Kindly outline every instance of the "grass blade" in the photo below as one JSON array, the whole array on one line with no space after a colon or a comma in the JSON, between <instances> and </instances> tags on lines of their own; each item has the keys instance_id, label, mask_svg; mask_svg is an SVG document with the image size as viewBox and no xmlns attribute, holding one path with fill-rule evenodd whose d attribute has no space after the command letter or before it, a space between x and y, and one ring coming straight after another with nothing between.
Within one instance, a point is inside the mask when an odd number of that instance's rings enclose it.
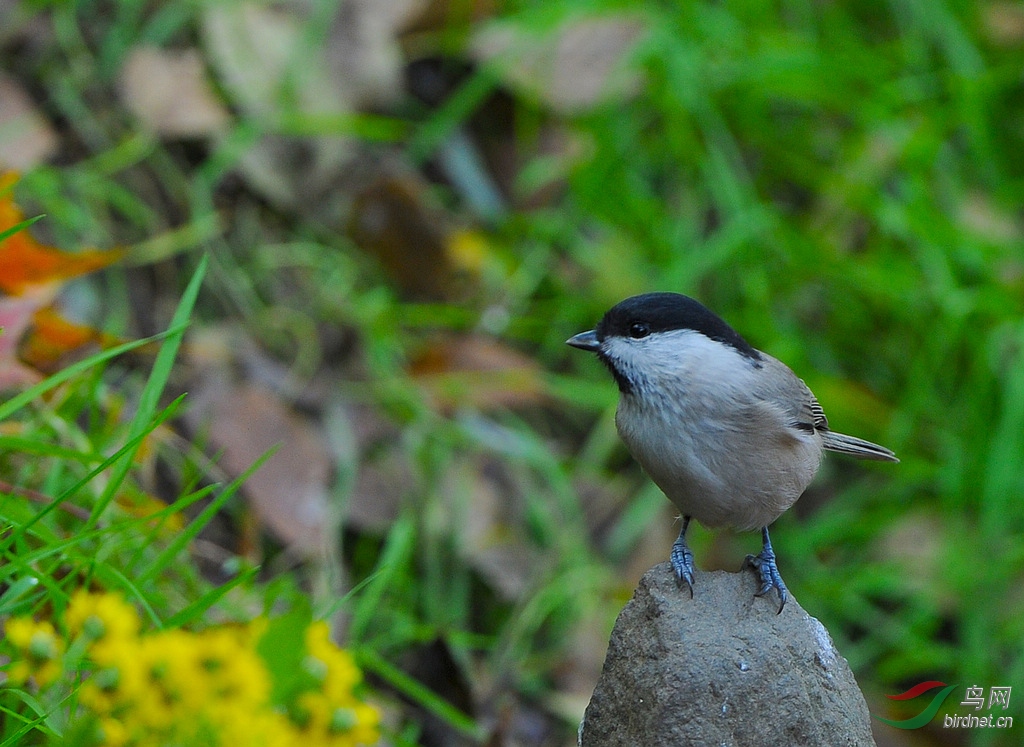
<instances>
[{"instance_id":1,"label":"grass blade","mask_svg":"<svg viewBox=\"0 0 1024 747\"><path fill-rule=\"evenodd\" d=\"M393 687L459 731L476 740L483 740L486 736L484 730L470 717L452 705L421 683L372 651L360 649L354 653L358 663L363 669L372 672L386 681Z\"/></svg>"},{"instance_id":2,"label":"grass blade","mask_svg":"<svg viewBox=\"0 0 1024 747\"><path fill-rule=\"evenodd\" d=\"M212 589L165 621L166 628L177 628L189 623L196 619L212 607L231 590L238 586L254 579L259 572L259 568L251 568L244 571L234 578Z\"/></svg>"},{"instance_id":3,"label":"grass blade","mask_svg":"<svg viewBox=\"0 0 1024 747\"><path fill-rule=\"evenodd\" d=\"M204 256L199 263L178 305L171 321L170 330L165 337L139 401L137 410L129 428L129 439L146 433L167 382L195 304L209 260ZM131 457L120 462L113 470L106 488L95 505L87 526L93 526L119 490L133 463L137 444L132 450Z\"/></svg>"},{"instance_id":4,"label":"grass blade","mask_svg":"<svg viewBox=\"0 0 1024 747\"><path fill-rule=\"evenodd\" d=\"M102 363L135 349L162 339L179 331L173 327L168 331L138 340L128 342L98 353L57 372L43 381L24 390L0 404L0 420L4 420L27 404L72 378Z\"/></svg>"},{"instance_id":5,"label":"grass blade","mask_svg":"<svg viewBox=\"0 0 1024 747\"><path fill-rule=\"evenodd\" d=\"M0 231L0 242L1 242L13 235L27 228L41 219L46 215L42 214L23 221L9 228Z\"/></svg>"},{"instance_id":6,"label":"grass blade","mask_svg":"<svg viewBox=\"0 0 1024 747\"><path fill-rule=\"evenodd\" d=\"M139 574L136 581L139 585L143 585L171 563L180 551L191 541L222 507L238 490L247 478L261 466L276 450L270 450L262 456L240 476L233 481L215 498L203 510L185 529L178 534L175 538L154 560L146 569Z\"/></svg>"}]
</instances>

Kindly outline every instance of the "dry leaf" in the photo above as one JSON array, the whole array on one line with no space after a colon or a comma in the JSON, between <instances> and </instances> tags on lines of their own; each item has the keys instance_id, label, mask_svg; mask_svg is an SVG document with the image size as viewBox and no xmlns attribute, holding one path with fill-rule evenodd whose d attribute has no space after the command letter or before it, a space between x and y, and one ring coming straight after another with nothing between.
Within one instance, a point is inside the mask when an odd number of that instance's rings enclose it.
<instances>
[{"instance_id":1,"label":"dry leaf","mask_svg":"<svg viewBox=\"0 0 1024 747\"><path fill-rule=\"evenodd\" d=\"M124 341L89 326L80 324L67 319L53 308L40 308L33 316L31 327L20 347L20 359L40 372L50 373L58 369L69 355L80 354L88 346L112 347Z\"/></svg>"},{"instance_id":2,"label":"dry leaf","mask_svg":"<svg viewBox=\"0 0 1024 747\"><path fill-rule=\"evenodd\" d=\"M345 517L346 525L361 531L383 534L392 526L399 516L403 499L413 481L413 471L408 457L395 447L383 454L369 457L360 463L354 487L347 503Z\"/></svg>"},{"instance_id":3,"label":"dry leaf","mask_svg":"<svg viewBox=\"0 0 1024 747\"><path fill-rule=\"evenodd\" d=\"M349 0L342 4L332 26L328 40L327 57L333 73L346 83L350 100L355 108L379 107L394 103L402 93L404 85L403 77L404 57L396 35L412 20L421 14L427 4L426 0Z\"/></svg>"},{"instance_id":4,"label":"dry leaf","mask_svg":"<svg viewBox=\"0 0 1024 747\"><path fill-rule=\"evenodd\" d=\"M460 22L476 25L495 15L499 4L496 0L426 0L420 3L415 13L407 16L400 31L406 35L441 32L450 29L453 18L458 18ZM377 3L383 6L387 3Z\"/></svg>"},{"instance_id":5,"label":"dry leaf","mask_svg":"<svg viewBox=\"0 0 1024 747\"><path fill-rule=\"evenodd\" d=\"M352 239L366 252L377 259L394 284L409 298L421 300L451 300L462 296L474 268L466 264L466 243L448 224L444 211L432 201L428 187L422 177L408 172L404 173L384 173L356 196L349 229Z\"/></svg>"},{"instance_id":6,"label":"dry leaf","mask_svg":"<svg viewBox=\"0 0 1024 747\"><path fill-rule=\"evenodd\" d=\"M227 89L241 107L254 115L272 115L278 111L283 102L304 112L342 112L350 109L344 81L332 81L320 49L311 48L305 36L304 18L285 9L249 2L212 4L204 13L205 40L213 63Z\"/></svg>"},{"instance_id":7,"label":"dry leaf","mask_svg":"<svg viewBox=\"0 0 1024 747\"><path fill-rule=\"evenodd\" d=\"M150 46L138 46L129 53L122 68L119 83L120 97L129 110L150 130L160 135L170 137L201 137L213 135L224 130L230 122L230 115L226 108L216 97L205 76L203 60L195 49L166 50Z\"/></svg>"},{"instance_id":8,"label":"dry leaf","mask_svg":"<svg viewBox=\"0 0 1024 747\"><path fill-rule=\"evenodd\" d=\"M332 461L321 434L313 424L298 415L270 389L254 384L233 384L209 380L204 382L196 393L188 418L195 427L206 428L212 448L221 453L220 464L233 476L240 475L268 451L277 446L277 451L245 481L244 492L260 521L278 538L295 550L312 555L322 551L329 540L332 524L328 501L328 493L332 472Z\"/></svg>"},{"instance_id":9,"label":"dry leaf","mask_svg":"<svg viewBox=\"0 0 1024 747\"><path fill-rule=\"evenodd\" d=\"M6 169L27 170L42 163L55 153L58 147L58 138L52 126L40 112L16 80L0 73L0 171Z\"/></svg>"},{"instance_id":10,"label":"dry leaf","mask_svg":"<svg viewBox=\"0 0 1024 747\"><path fill-rule=\"evenodd\" d=\"M204 37L211 61L222 83L235 103L245 112L277 128L284 114L344 116L352 112L347 82L332 74L321 49L311 48L307 41L302 18L298 14L249 2L212 4L205 9L203 17ZM351 140L334 134L321 137L290 137L268 134L243 156L241 167L250 183L266 197L289 209L309 207L322 199L351 155Z\"/></svg>"},{"instance_id":11,"label":"dry leaf","mask_svg":"<svg viewBox=\"0 0 1024 747\"><path fill-rule=\"evenodd\" d=\"M495 63L511 86L535 96L554 111L564 114L574 114L627 95L639 88L640 82L637 72L627 69L625 63L629 53L646 32L645 23L637 15L619 14L600 17L576 19L566 23L548 36L537 36L507 22L488 25L474 36L471 46L474 55L479 61Z\"/></svg>"},{"instance_id":12,"label":"dry leaf","mask_svg":"<svg viewBox=\"0 0 1024 747\"><path fill-rule=\"evenodd\" d=\"M70 322L49 307L64 282L68 279L108 265L123 255L120 251L90 251L70 253L38 243L27 230L21 230L0 241L0 289L11 297L0 299L0 325L4 330L0 340L0 386L9 387L35 383L40 377L36 370L49 371L67 354L91 342L106 344L116 341L95 330ZM14 173L0 174L0 232L24 222L23 212L13 201L11 190L17 177Z\"/></svg>"},{"instance_id":13,"label":"dry leaf","mask_svg":"<svg viewBox=\"0 0 1024 747\"><path fill-rule=\"evenodd\" d=\"M1024 7L1018 2L991 2L982 7L982 18L985 29L993 42L1004 47L1014 47L1024 43Z\"/></svg>"},{"instance_id":14,"label":"dry leaf","mask_svg":"<svg viewBox=\"0 0 1024 747\"><path fill-rule=\"evenodd\" d=\"M603 667L610 633L610 619L603 615L584 615L573 627L569 645L552 674L556 691L549 696L552 709L567 719L577 724L583 716Z\"/></svg>"},{"instance_id":15,"label":"dry leaf","mask_svg":"<svg viewBox=\"0 0 1024 747\"><path fill-rule=\"evenodd\" d=\"M449 412L464 406L485 410L499 408L523 407L540 403L545 395L545 387L539 368L533 359L493 339L475 335L437 339L411 361L410 373L436 408Z\"/></svg>"},{"instance_id":16,"label":"dry leaf","mask_svg":"<svg viewBox=\"0 0 1024 747\"><path fill-rule=\"evenodd\" d=\"M67 252L37 242L28 230L22 230L4 239L0 244L0 290L10 295L31 296L39 300L41 306L52 300L64 281L107 266L121 258L125 252L120 250ZM14 202L10 190L17 177L14 173L0 175L0 232L24 221L24 214Z\"/></svg>"},{"instance_id":17,"label":"dry leaf","mask_svg":"<svg viewBox=\"0 0 1024 747\"><path fill-rule=\"evenodd\" d=\"M944 551L947 529L936 514L917 510L904 516L885 527L874 541L875 550L882 562L904 569L907 586L919 591L939 603L951 608L955 605L954 596L949 593L943 578Z\"/></svg>"}]
</instances>

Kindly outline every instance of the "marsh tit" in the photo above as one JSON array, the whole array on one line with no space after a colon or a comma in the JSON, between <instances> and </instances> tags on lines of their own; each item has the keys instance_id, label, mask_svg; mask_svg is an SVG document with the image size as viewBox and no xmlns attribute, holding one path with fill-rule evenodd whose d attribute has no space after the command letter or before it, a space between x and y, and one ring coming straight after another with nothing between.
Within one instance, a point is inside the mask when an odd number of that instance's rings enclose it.
<instances>
[{"instance_id":1,"label":"marsh tit","mask_svg":"<svg viewBox=\"0 0 1024 747\"><path fill-rule=\"evenodd\" d=\"M761 580L758 597L777 589L782 610L788 595L776 563L767 527L797 501L818 470L824 449L864 459L898 462L893 451L870 442L831 431L823 409L807 386L782 362L752 347L722 319L691 297L673 293L651 293L628 298L609 310L594 329L573 336L566 344L595 353L611 372L621 393L616 415L617 431L634 457L682 514L682 528L672 548L671 562L678 580L687 582L692 597L694 578L693 556L684 538L691 518L710 528L761 529L763 544L761 554L747 556L744 566L754 566Z\"/></svg>"}]
</instances>

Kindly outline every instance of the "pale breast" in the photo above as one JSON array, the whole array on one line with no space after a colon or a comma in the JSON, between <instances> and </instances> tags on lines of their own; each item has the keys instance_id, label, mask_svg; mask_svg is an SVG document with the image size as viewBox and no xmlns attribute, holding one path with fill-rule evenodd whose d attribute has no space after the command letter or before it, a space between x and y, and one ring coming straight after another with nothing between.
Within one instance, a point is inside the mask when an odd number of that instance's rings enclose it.
<instances>
[{"instance_id":1,"label":"pale breast","mask_svg":"<svg viewBox=\"0 0 1024 747\"><path fill-rule=\"evenodd\" d=\"M706 526L749 530L770 524L799 498L816 473L821 459L820 437L791 428L782 410L760 400L733 400L733 410L729 412L686 399L658 403L624 395L615 418L621 438L645 471L684 515L693 517Z\"/></svg>"}]
</instances>

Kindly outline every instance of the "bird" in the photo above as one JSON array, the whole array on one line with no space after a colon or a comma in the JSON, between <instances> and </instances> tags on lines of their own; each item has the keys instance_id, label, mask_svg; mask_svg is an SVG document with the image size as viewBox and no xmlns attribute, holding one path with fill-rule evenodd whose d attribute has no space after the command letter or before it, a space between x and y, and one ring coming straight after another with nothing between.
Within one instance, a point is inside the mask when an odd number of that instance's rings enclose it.
<instances>
[{"instance_id":1,"label":"bird","mask_svg":"<svg viewBox=\"0 0 1024 747\"><path fill-rule=\"evenodd\" d=\"M707 527L762 532L762 552L745 557L744 568L754 567L760 579L758 598L777 590L780 614L789 596L771 542L769 526L798 500L816 474L825 450L863 459L898 463L894 451L869 441L832 431L821 405L806 384L779 360L753 347L723 319L690 296L669 292L654 292L629 297L608 310L594 328L567 339L567 345L594 353L612 374L620 393L615 419L618 433L635 460L682 514L681 529L669 555L678 582L687 584L693 597L694 560L685 535L692 519Z\"/></svg>"}]
</instances>

